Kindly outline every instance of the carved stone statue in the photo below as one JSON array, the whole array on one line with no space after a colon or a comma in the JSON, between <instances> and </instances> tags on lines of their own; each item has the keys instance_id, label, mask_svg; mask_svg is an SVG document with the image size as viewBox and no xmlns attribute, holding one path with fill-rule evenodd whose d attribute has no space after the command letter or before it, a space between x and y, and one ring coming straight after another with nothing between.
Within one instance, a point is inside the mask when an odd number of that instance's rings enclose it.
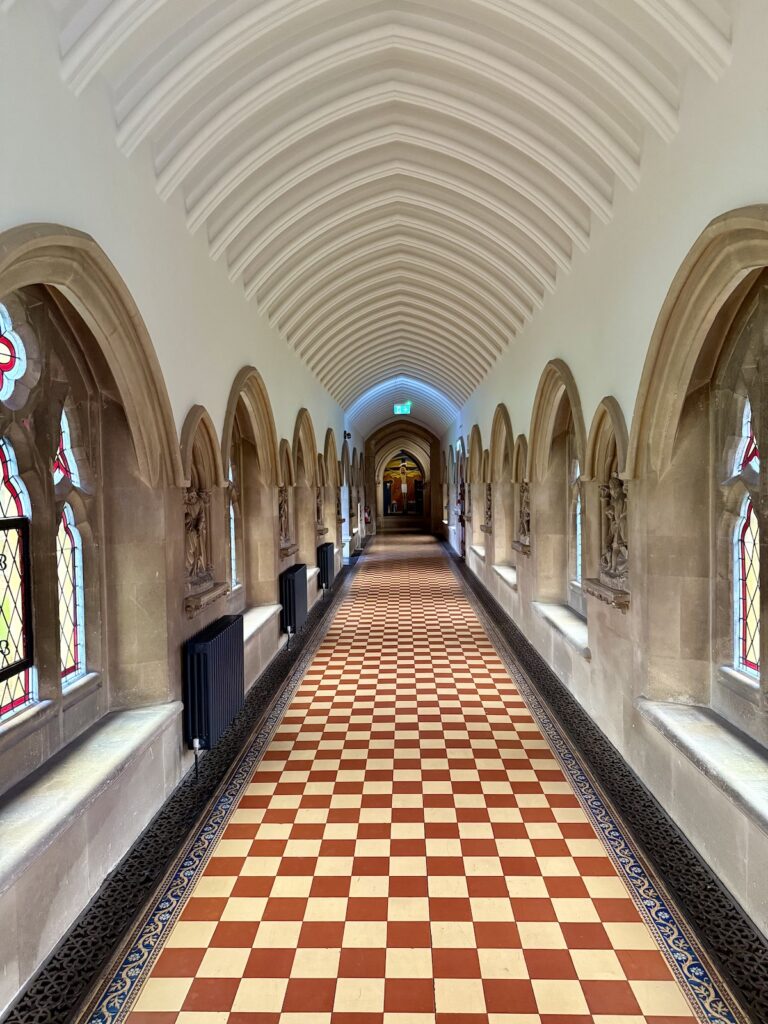
<instances>
[{"instance_id":1,"label":"carved stone statue","mask_svg":"<svg viewBox=\"0 0 768 1024\"><path fill-rule=\"evenodd\" d=\"M490 528L492 526L493 512L492 489L491 484L486 484L485 495L485 508L484 517L485 525Z\"/></svg>"},{"instance_id":2,"label":"carved stone statue","mask_svg":"<svg viewBox=\"0 0 768 1024\"><path fill-rule=\"evenodd\" d=\"M185 570L188 581L194 584L206 584L212 582L213 578L208 549L208 533L207 518L210 501L210 492L189 487L184 493L185 525Z\"/></svg>"},{"instance_id":3,"label":"carved stone statue","mask_svg":"<svg viewBox=\"0 0 768 1024\"><path fill-rule=\"evenodd\" d=\"M322 526L324 519L324 512L323 491L321 487L316 488L316 522L318 526Z\"/></svg>"},{"instance_id":4,"label":"carved stone statue","mask_svg":"<svg viewBox=\"0 0 768 1024\"><path fill-rule=\"evenodd\" d=\"M285 485L278 488L278 504L279 524L280 540L283 545L287 544L290 540L289 504L288 489Z\"/></svg>"},{"instance_id":5,"label":"carved stone statue","mask_svg":"<svg viewBox=\"0 0 768 1024\"><path fill-rule=\"evenodd\" d=\"M530 497L529 482L523 481L519 486L518 538L519 542L523 544L530 544Z\"/></svg>"},{"instance_id":6,"label":"carved stone statue","mask_svg":"<svg viewBox=\"0 0 768 1024\"><path fill-rule=\"evenodd\" d=\"M628 590L628 546L627 523L627 484L616 477L612 477L607 484L601 485L600 490L605 520L600 576L601 582L614 589Z\"/></svg>"},{"instance_id":7,"label":"carved stone statue","mask_svg":"<svg viewBox=\"0 0 768 1024\"><path fill-rule=\"evenodd\" d=\"M336 490L336 511L337 519L342 519L342 505L341 494L340 490Z\"/></svg>"}]
</instances>

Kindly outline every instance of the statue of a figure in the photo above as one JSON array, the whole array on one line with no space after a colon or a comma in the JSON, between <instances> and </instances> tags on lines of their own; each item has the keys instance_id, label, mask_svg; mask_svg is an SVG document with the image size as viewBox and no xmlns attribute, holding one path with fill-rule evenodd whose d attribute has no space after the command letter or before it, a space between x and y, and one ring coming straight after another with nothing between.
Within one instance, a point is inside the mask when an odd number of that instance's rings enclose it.
<instances>
[{"instance_id":1,"label":"statue of a figure","mask_svg":"<svg viewBox=\"0 0 768 1024\"><path fill-rule=\"evenodd\" d=\"M342 516L342 505L341 494L340 490L337 490L336 495L336 509L337 519L340 519Z\"/></svg>"},{"instance_id":2,"label":"statue of a figure","mask_svg":"<svg viewBox=\"0 0 768 1024\"><path fill-rule=\"evenodd\" d=\"M318 487L316 490L316 519L317 525L322 526L324 517L323 510L323 493L322 488Z\"/></svg>"},{"instance_id":3,"label":"statue of a figure","mask_svg":"<svg viewBox=\"0 0 768 1024\"><path fill-rule=\"evenodd\" d=\"M621 583L625 588L628 565L627 509L627 492L626 483L613 476L608 483L600 487L600 494L603 501L607 525L601 561L601 574L607 577L606 582Z\"/></svg>"},{"instance_id":4,"label":"statue of a figure","mask_svg":"<svg viewBox=\"0 0 768 1024\"><path fill-rule=\"evenodd\" d=\"M185 568L187 576L192 579L204 576L209 572L207 552L207 508L210 496L207 492L192 488L185 490L184 498L185 512Z\"/></svg>"},{"instance_id":5,"label":"statue of a figure","mask_svg":"<svg viewBox=\"0 0 768 1024\"><path fill-rule=\"evenodd\" d=\"M486 484L485 503L485 525L491 527L492 523L493 513L492 490L491 484Z\"/></svg>"},{"instance_id":6,"label":"statue of a figure","mask_svg":"<svg viewBox=\"0 0 768 1024\"><path fill-rule=\"evenodd\" d=\"M518 531L518 538L521 543L526 544L530 543L530 494L528 482L524 481L520 483L519 498Z\"/></svg>"},{"instance_id":7,"label":"statue of a figure","mask_svg":"<svg viewBox=\"0 0 768 1024\"><path fill-rule=\"evenodd\" d=\"M280 539L282 543L286 543L290 540L289 511L289 507L288 490L286 486L281 486L278 491L278 503Z\"/></svg>"}]
</instances>

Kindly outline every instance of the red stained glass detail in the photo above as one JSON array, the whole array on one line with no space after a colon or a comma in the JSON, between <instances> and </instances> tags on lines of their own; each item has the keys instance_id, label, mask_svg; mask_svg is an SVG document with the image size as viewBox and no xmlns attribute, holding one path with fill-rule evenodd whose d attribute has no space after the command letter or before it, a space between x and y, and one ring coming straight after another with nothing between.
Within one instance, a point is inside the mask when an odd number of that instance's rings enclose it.
<instances>
[{"instance_id":1,"label":"red stained glass detail","mask_svg":"<svg viewBox=\"0 0 768 1024\"><path fill-rule=\"evenodd\" d=\"M748 466L754 464L754 468L759 468L759 452L756 440L750 427L750 432L740 467L742 470Z\"/></svg>"},{"instance_id":2,"label":"red stained glass detail","mask_svg":"<svg viewBox=\"0 0 768 1024\"><path fill-rule=\"evenodd\" d=\"M25 620L26 581L23 558L23 540L20 530L11 529L0 533L0 663L7 666L27 658L27 624ZM16 467L12 449L7 441L0 439L0 469L2 476L0 487L0 517L6 520L25 516L24 502L15 480ZM29 702L31 694L31 672L25 669L0 682L0 717Z\"/></svg>"},{"instance_id":3,"label":"red stained glass detail","mask_svg":"<svg viewBox=\"0 0 768 1024\"><path fill-rule=\"evenodd\" d=\"M741 666L759 673L760 665L760 569L759 528L757 518L751 501L748 501L738 539L739 583L739 635Z\"/></svg>"}]
</instances>

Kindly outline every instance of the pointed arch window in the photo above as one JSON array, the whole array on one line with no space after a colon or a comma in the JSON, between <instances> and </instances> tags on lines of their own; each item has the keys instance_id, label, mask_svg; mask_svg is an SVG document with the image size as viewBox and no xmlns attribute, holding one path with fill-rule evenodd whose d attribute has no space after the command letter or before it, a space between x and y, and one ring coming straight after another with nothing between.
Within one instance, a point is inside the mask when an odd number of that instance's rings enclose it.
<instances>
[{"instance_id":1,"label":"pointed arch window","mask_svg":"<svg viewBox=\"0 0 768 1024\"><path fill-rule=\"evenodd\" d=\"M746 497L736 529L735 559L736 571L735 577L736 591L734 604L736 609L736 632L735 643L738 668L754 673L760 672L760 548L759 525L751 498Z\"/></svg>"},{"instance_id":2,"label":"pointed arch window","mask_svg":"<svg viewBox=\"0 0 768 1024\"><path fill-rule=\"evenodd\" d=\"M30 702L33 698L33 638L32 621L29 524L31 516L31 507L28 493L19 475L14 449L6 438L0 441L0 469L2 476L0 487L0 718Z\"/></svg>"},{"instance_id":3,"label":"pointed arch window","mask_svg":"<svg viewBox=\"0 0 768 1024\"><path fill-rule=\"evenodd\" d=\"M229 489L229 498L228 502L229 510L229 532L230 554L230 567L231 587L234 588L240 584L238 572L237 541L238 524L237 519L235 488L234 475L231 462L228 473Z\"/></svg>"},{"instance_id":4,"label":"pointed arch window","mask_svg":"<svg viewBox=\"0 0 768 1024\"><path fill-rule=\"evenodd\" d=\"M81 535L76 525L72 507L65 502L62 512L57 533L56 546L59 610L61 670L62 683L66 687L85 673L84 595L83 553Z\"/></svg>"},{"instance_id":5,"label":"pointed arch window","mask_svg":"<svg viewBox=\"0 0 768 1024\"><path fill-rule=\"evenodd\" d=\"M760 533L758 517L751 496L748 492L743 501L740 515L735 526L734 538L734 636L735 664L738 669L760 675ZM753 426L751 405L748 400L745 404L742 425L743 439L737 452L736 469L745 484L749 481L749 470L756 474L760 473L760 456Z\"/></svg>"},{"instance_id":6,"label":"pointed arch window","mask_svg":"<svg viewBox=\"0 0 768 1024\"><path fill-rule=\"evenodd\" d=\"M6 307L0 303L0 401L6 402L12 395L17 381L23 377L27 369L27 362L26 351L21 337L14 329L12 320Z\"/></svg>"},{"instance_id":7,"label":"pointed arch window","mask_svg":"<svg viewBox=\"0 0 768 1024\"><path fill-rule=\"evenodd\" d=\"M63 688L70 685L86 673L85 632L84 566L82 539L71 503L65 502L59 520L56 538L56 554L60 643L60 669ZM73 451L69 420L66 411L62 409L58 445L52 468L54 482L57 486L67 480L73 488L79 488L81 481L76 459Z\"/></svg>"},{"instance_id":8,"label":"pointed arch window","mask_svg":"<svg viewBox=\"0 0 768 1024\"><path fill-rule=\"evenodd\" d=\"M575 547L575 581L581 584L582 578L582 557L583 535L582 499L580 489L577 484L577 490L574 515Z\"/></svg>"},{"instance_id":9,"label":"pointed arch window","mask_svg":"<svg viewBox=\"0 0 768 1024\"><path fill-rule=\"evenodd\" d=\"M62 411L58 446L52 469L55 486L66 479L70 481L74 487L80 487L81 483L76 459L73 453L69 421L65 410Z\"/></svg>"}]
</instances>

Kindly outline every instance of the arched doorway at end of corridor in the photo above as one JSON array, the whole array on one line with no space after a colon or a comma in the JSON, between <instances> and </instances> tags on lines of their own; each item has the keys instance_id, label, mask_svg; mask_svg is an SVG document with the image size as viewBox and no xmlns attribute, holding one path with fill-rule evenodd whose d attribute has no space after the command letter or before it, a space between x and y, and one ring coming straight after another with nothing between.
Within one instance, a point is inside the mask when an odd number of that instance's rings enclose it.
<instances>
[{"instance_id":1,"label":"arched doorway at end of corridor","mask_svg":"<svg viewBox=\"0 0 768 1024\"><path fill-rule=\"evenodd\" d=\"M385 518L402 517L409 517L420 520L424 518L424 495L425 473L419 461L407 450L402 449L398 454L391 458L385 467L382 478L383 496L383 513Z\"/></svg>"}]
</instances>

